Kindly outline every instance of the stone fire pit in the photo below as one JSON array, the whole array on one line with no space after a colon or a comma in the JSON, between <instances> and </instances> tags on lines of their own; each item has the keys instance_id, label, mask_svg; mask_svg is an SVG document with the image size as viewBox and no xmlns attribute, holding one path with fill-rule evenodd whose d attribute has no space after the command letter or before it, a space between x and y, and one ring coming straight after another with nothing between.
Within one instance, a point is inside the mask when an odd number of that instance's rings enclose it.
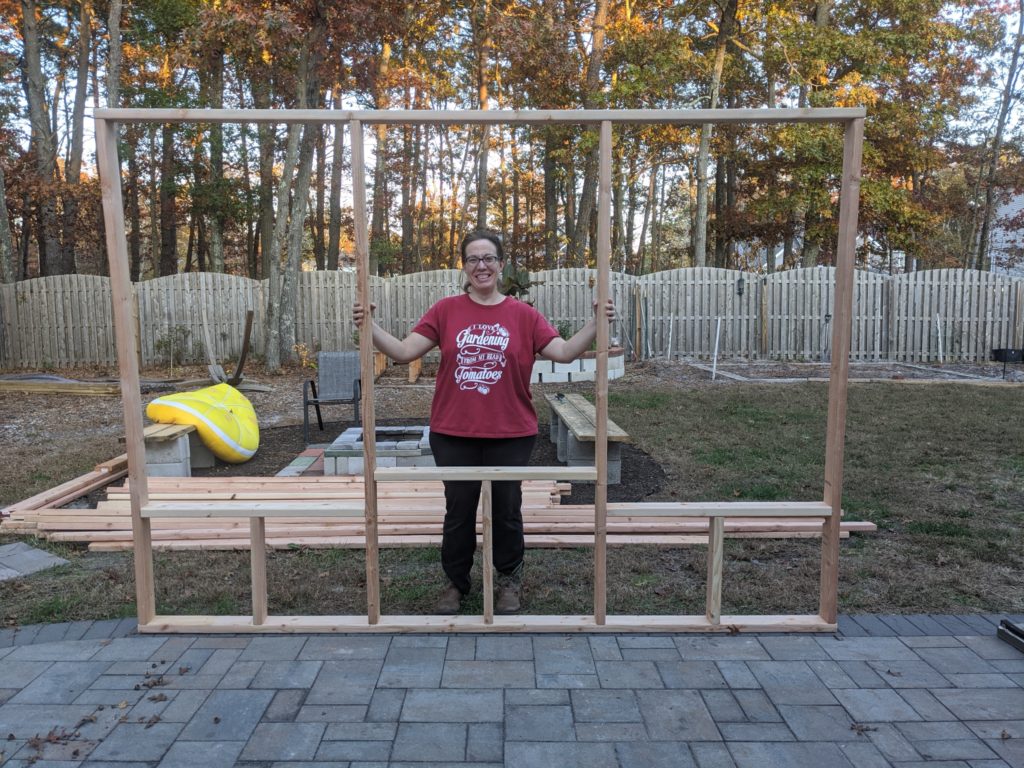
<instances>
[{"instance_id":1,"label":"stone fire pit","mask_svg":"<svg viewBox=\"0 0 1024 768\"><path fill-rule=\"evenodd\" d=\"M392 426L388 427L377 427L375 433L377 467L410 467L435 465L429 443L429 426ZM346 429L324 452L324 475L362 475L364 470L363 452L364 448L362 427Z\"/></svg>"}]
</instances>

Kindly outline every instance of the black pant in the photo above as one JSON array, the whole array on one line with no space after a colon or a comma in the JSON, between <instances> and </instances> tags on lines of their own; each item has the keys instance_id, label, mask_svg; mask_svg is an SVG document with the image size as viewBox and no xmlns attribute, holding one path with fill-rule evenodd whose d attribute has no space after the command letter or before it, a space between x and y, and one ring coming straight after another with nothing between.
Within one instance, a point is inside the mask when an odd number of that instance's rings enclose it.
<instances>
[{"instance_id":1,"label":"black pant","mask_svg":"<svg viewBox=\"0 0 1024 768\"><path fill-rule=\"evenodd\" d=\"M443 569L452 583L465 595L470 589L470 576L476 544L476 513L482 484L477 481L445 481L446 514L444 522L441 557ZM473 438L452 436L430 431L429 440L436 466L526 466L529 462L536 436L513 438ZM525 548L521 507L522 502L521 483L517 481L494 481L492 485L493 550L494 567L500 574L513 574L521 567Z\"/></svg>"}]
</instances>

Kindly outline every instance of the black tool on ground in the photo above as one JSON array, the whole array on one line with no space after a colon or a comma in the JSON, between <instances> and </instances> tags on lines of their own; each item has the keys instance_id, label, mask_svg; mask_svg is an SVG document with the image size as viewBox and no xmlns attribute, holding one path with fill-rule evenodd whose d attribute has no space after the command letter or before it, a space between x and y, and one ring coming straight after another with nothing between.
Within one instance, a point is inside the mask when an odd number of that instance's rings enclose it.
<instances>
[{"instance_id":1,"label":"black tool on ground","mask_svg":"<svg viewBox=\"0 0 1024 768\"><path fill-rule=\"evenodd\" d=\"M1006 619L1002 619L997 630L997 637L1023 652L1024 652L1024 625L1014 623Z\"/></svg>"},{"instance_id":2,"label":"black tool on ground","mask_svg":"<svg viewBox=\"0 0 1024 768\"><path fill-rule=\"evenodd\" d=\"M990 354L990 361L1003 362L1003 378L1005 378L1007 363L1021 363L1024 358L1024 349L1016 348L993 348Z\"/></svg>"}]
</instances>

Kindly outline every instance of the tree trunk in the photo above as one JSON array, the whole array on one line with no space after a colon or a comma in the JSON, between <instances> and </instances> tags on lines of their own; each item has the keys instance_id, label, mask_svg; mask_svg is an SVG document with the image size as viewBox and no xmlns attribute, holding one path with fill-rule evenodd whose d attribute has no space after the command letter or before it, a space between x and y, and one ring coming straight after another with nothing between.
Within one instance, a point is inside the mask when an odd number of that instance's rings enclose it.
<instances>
[{"instance_id":1,"label":"tree trunk","mask_svg":"<svg viewBox=\"0 0 1024 768\"><path fill-rule=\"evenodd\" d=\"M13 242L5 194L5 177L2 163L0 163L0 283L12 283L18 279L18 273L15 248Z\"/></svg>"},{"instance_id":2,"label":"tree trunk","mask_svg":"<svg viewBox=\"0 0 1024 768\"><path fill-rule=\"evenodd\" d=\"M647 199L644 211L637 256L638 262L637 274L643 274L645 257L648 249L646 241L649 226L656 204L656 182L659 169L659 163L654 163L651 169L647 194Z\"/></svg>"},{"instance_id":3,"label":"tree trunk","mask_svg":"<svg viewBox=\"0 0 1024 768\"><path fill-rule=\"evenodd\" d=\"M369 274L376 275L379 271L379 248L386 242L387 226L387 134L387 126L383 124L375 125L376 137L374 179L371 219L369 269ZM390 41L384 40L381 49L379 70L375 85L375 105L377 109L387 109L389 105L387 90L391 53Z\"/></svg>"},{"instance_id":4,"label":"tree trunk","mask_svg":"<svg viewBox=\"0 0 1024 768\"><path fill-rule=\"evenodd\" d=\"M159 193L160 215L160 241L159 276L173 275L178 272L177 255L176 182L176 163L174 153L174 124L167 123L162 126L162 148Z\"/></svg>"},{"instance_id":5,"label":"tree trunk","mask_svg":"<svg viewBox=\"0 0 1024 768\"><path fill-rule=\"evenodd\" d=\"M812 267L816 265L821 249L821 242L808 235L813 232L818 217L811 212L805 204L797 208L794 215L794 229L803 224L803 244L801 256L801 267ZM831 13L831 4L833 0L822 0L815 7L814 21L816 34L820 34L829 24ZM808 107L808 89L805 84L800 90L798 104L800 108Z\"/></svg>"},{"instance_id":6,"label":"tree trunk","mask_svg":"<svg viewBox=\"0 0 1024 768\"><path fill-rule=\"evenodd\" d=\"M316 164L315 207L312 219L313 241L313 252L317 270L323 271L326 266L325 199L324 193L326 182L326 126L318 126L315 138Z\"/></svg>"},{"instance_id":7,"label":"tree trunk","mask_svg":"<svg viewBox=\"0 0 1024 768\"><path fill-rule=\"evenodd\" d=\"M713 263L715 267L722 268L726 267L726 238L725 234L726 222L726 166L724 158L719 157L715 166L714 208L715 214L713 230L715 234L714 243L714 259Z\"/></svg>"},{"instance_id":8,"label":"tree trunk","mask_svg":"<svg viewBox=\"0 0 1024 768\"><path fill-rule=\"evenodd\" d=\"M139 172L137 156L139 136L137 126L132 126L127 133L128 174L126 189L129 230L128 234L130 262L130 278L132 282L139 282L141 273L141 217L139 199L141 191L139 187Z\"/></svg>"},{"instance_id":9,"label":"tree trunk","mask_svg":"<svg viewBox=\"0 0 1024 768\"><path fill-rule=\"evenodd\" d=\"M599 151L596 126L589 126L588 130L593 146L587 155L584 167L584 178L573 237L569 244L570 256L568 263L573 266L585 266L588 243L589 224L596 200ZM600 76L603 60L607 14L608 10L608 0L597 0L591 33L591 52L588 62L583 101L584 109L597 107L600 93Z\"/></svg>"},{"instance_id":10,"label":"tree trunk","mask_svg":"<svg viewBox=\"0 0 1024 768\"><path fill-rule=\"evenodd\" d=\"M107 106L114 108L119 107L120 73L122 59L121 36L121 28L122 0L109 0L109 4L107 24L109 38L107 76Z\"/></svg>"},{"instance_id":11,"label":"tree trunk","mask_svg":"<svg viewBox=\"0 0 1024 768\"><path fill-rule=\"evenodd\" d=\"M223 124L213 122L210 126L210 172L209 185L213 191L213 205L209 225L210 271L221 273L225 271L224 256L223 231L225 219L224 210L227 195L224 183L224 137ZM224 100L224 53L223 49L217 49L211 59L209 87L210 105L216 109L223 108Z\"/></svg>"},{"instance_id":12,"label":"tree trunk","mask_svg":"<svg viewBox=\"0 0 1024 768\"><path fill-rule=\"evenodd\" d=\"M75 261L78 226L78 200L83 152L84 112L88 88L91 36L91 5L86 1L80 5L78 57L70 142L68 159L65 168L65 188L63 196L63 230L61 256L59 268L62 273L70 274L76 271Z\"/></svg>"},{"instance_id":13,"label":"tree trunk","mask_svg":"<svg viewBox=\"0 0 1024 768\"><path fill-rule=\"evenodd\" d=\"M996 177L1006 122L1014 99L1015 82L1020 73L1018 66L1024 34L1024 0L1018 0L1018 28L1013 47L1010 64L997 118L997 123L986 173L986 188L982 222L979 240L979 250L978 265L981 270L990 271L992 267L990 252L990 230L995 204L995 195Z\"/></svg>"},{"instance_id":14,"label":"tree trunk","mask_svg":"<svg viewBox=\"0 0 1024 768\"><path fill-rule=\"evenodd\" d=\"M554 128L545 128L545 142L543 164L545 213L544 230L545 268L550 269L554 268L557 262L558 250L558 210L556 164L555 157L558 147L558 137Z\"/></svg>"},{"instance_id":15,"label":"tree trunk","mask_svg":"<svg viewBox=\"0 0 1024 768\"><path fill-rule=\"evenodd\" d=\"M329 228L327 252L327 270L337 270L339 262L340 250L341 216L341 194L344 146L344 126L335 123L334 129L331 171L329 209ZM341 86L337 83L334 88L334 109L341 109Z\"/></svg>"},{"instance_id":16,"label":"tree trunk","mask_svg":"<svg viewBox=\"0 0 1024 768\"><path fill-rule=\"evenodd\" d=\"M267 123L258 123L257 134L259 149L259 236L260 266L258 276L262 279L269 279L272 273L276 257L273 244L275 224L274 203L274 160L276 137L275 127ZM254 78L252 86L253 104L256 109L266 109L270 107L269 72L264 71L261 75Z\"/></svg>"},{"instance_id":17,"label":"tree trunk","mask_svg":"<svg viewBox=\"0 0 1024 768\"><path fill-rule=\"evenodd\" d=\"M487 71L491 41L489 29L490 0L483 0L482 4L475 7L472 15L473 23L473 36L476 41L477 65L478 107L481 110L488 110L488 82ZM489 126L485 124L481 128L481 135L478 155L477 186L477 229L487 229L488 186Z\"/></svg>"},{"instance_id":18,"label":"tree trunk","mask_svg":"<svg viewBox=\"0 0 1024 768\"><path fill-rule=\"evenodd\" d=\"M45 85L41 63L41 49L35 0L21 0L22 37L24 44L23 66L25 91L32 134L32 144L35 151L36 171L38 189L36 203L39 214L40 234L38 239L40 275L60 274L59 258L61 253L54 191L56 167L56 144L48 112Z\"/></svg>"},{"instance_id":19,"label":"tree trunk","mask_svg":"<svg viewBox=\"0 0 1024 768\"><path fill-rule=\"evenodd\" d=\"M708 225L708 185L707 174L709 159L712 124L703 124L701 128L696 170L697 184L696 216L694 236L694 265L700 267L706 266L707 231ZM719 101L719 94L727 46L735 28L738 0L728 0L722 10L721 22L716 40L715 55L710 86L710 96L709 109L717 109Z\"/></svg>"}]
</instances>

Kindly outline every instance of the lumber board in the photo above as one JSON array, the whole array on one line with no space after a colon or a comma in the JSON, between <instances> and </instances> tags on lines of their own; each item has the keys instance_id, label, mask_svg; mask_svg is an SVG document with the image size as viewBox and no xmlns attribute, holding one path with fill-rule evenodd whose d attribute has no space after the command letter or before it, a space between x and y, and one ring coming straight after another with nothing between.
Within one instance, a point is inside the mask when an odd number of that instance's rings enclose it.
<instances>
[{"instance_id":1,"label":"lumber board","mask_svg":"<svg viewBox=\"0 0 1024 768\"><path fill-rule=\"evenodd\" d=\"M126 474L127 470L119 473L111 472L104 469L94 469L94 470L21 501L15 503L0 510L0 516L7 515L17 512L49 506L60 506L54 502L66 503L111 482L118 480Z\"/></svg>"},{"instance_id":2,"label":"lumber board","mask_svg":"<svg viewBox=\"0 0 1024 768\"><path fill-rule=\"evenodd\" d=\"M608 516L627 515L641 513L646 516L692 517L696 516L719 517L810 517L823 518L832 514L831 507L821 502L654 502L650 503L608 504Z\"/></svg>"},{"instance_id":3,"label":"lumber board","mask_svg":"<svg viewBox=\"0 0 1024 768\"><path fill-rule=\"evenodd\" d=\"M291 534L267 540L266 547L279 550L291 550L297 547L313 549L365 549L365 537L361 535L337 536L298 536ZM247 551L250 545L248 535L237 539L227 538L218 539L202 538L191 539L175 538L164 541L153 538L154 549L164 551ZM607 546L621 546L638 545L676 548L708 544L708 536L696 534L672 535L661 534L657 535L607 535ZM588 548L593 546L594 535L546 535L526 534L525 540L526 547L532 549ZM388 535L379 537L380 548L416 548L441 546L441 535ZM788 533L741 533L729 538L751 538L820 539L821 533L808 531ZM132 547L131 539L127 537L121 540L88 541L89 551L129 551ZM482 546L482 538L477 536L478 546ZM847 538L849 534L842 532L839 537Z\"/></svg>"},{"instance_id":4,"label":"lumber board","mask_svg":"<svg viewBox=\"0 0 1024 768\"><path fill-rule=\"evenodd\" d=\"M552 480L564 480L593 481L597 479L597 471L592 467L491 467L435 467L377 468L374 477L379 482L413 481L426 479L467 481Z\"/></svg>"},{"instance_id":5,"label":"lumber board","mask_svg":"<svg viewBox=\"0 0 1024 768\"><path fill-rule=\"evenodd\" d=\"M264 632L293 633L382 632L386 633L483 632L557 632L720 632L730 634L749 632L835 632L838 626L813 615L723 615L719 624L712 624L703 616L652 615L642 616L607 615L599 625L592 616L519 615L495 616L492 623L486 623L482 616L459 615L453 616L381 615L373 624L364 616L267 616L265 623L255 626L249 616L196 616L158 615L139 625L139 633L239 633Z\"/></svg>"},{"instance_id":6,"label":"lumber board","mask_svg":"<svg viewBox=\"0 0 1024 768\"><path fill-rule=\"evenodd\" d=\"M546 394L545 397L551 407L566 424L569 429L577 439L592 442L596 440L596 407L580 394L559 394ZM630 436L618 425L609 419L607 423L608 432L607 437L608 442L631 442Z\"/></svg>"},{"instance_id":7,"label":"lumber board","mask_svg":"<svg viewBox=\"0 0 1024 768\"><path fill-rule=\"evenodd\" d=\"M747 123L769 124L815 122L845 122L866 116L864 107L826 108L638 109L532 110L416 110L252 109L158 108L96 108L93 115L99 121L158 123L200 122L205 123L258 123L289 124L293 123L336 124L356 121L367 124L425 125L430 124L558 124L579 125L598 124L605 121L615 124L659 124L702 125L708 123L738 124Z\"/></svg>"},{"instance_id":8,"label":"lumber board","mask_svg":"<svg viewBox=\"0 0 1024 768\"><path fill-rule=\"evenodd\" d=\"M93 396L117 396L121 394L120 384L81 382L37 382L13 379L0 379L0 392L9 392L29 394L47 394Z\"/></svg>"},{"instance_id":9,"label":"lumber board","mask_svg":"<svg viewBox=\"0 0 1024 768\"><path fill-rule=\"evenodd\" d=\"M157 502L148 504L142 507L142 515L149 518L166 517L247 517L251 518L282 517L304 517L314 514L318 516L363 516L363 502L355 501L347 503L339 501L308 501L296 502L276 501L216 502Z\"/></svg>"}]
</instances>

